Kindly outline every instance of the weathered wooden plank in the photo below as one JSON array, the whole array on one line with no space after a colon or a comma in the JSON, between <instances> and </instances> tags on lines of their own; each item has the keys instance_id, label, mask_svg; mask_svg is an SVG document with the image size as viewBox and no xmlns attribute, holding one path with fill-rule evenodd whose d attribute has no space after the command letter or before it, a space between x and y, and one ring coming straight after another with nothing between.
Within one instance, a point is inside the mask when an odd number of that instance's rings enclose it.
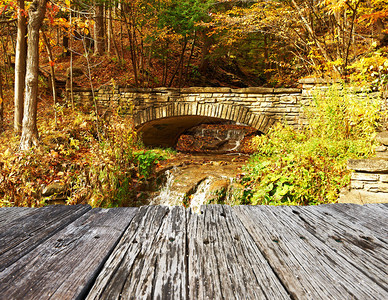
<instances>
[{"instance_id":1,"label":"weathered wooden plank","mask_svg":"<svg viewBox=\"0 0 388 300\"><path fill-rule=\"evenodd\" d=\"M90 288L107 258L128 226L137 208L117 208L108 210L98 209L91 210L45 241L14 264L0 272L0 294L2 299L72 299L84 297Z\"/></svg>"},{"instance_id":2,"label":"weathered wooden plank","mask_svg":"<svg viewBox=\"0 0 388 300\"><path fill-rule=\"evenodd\" d=\"M95 284L86 298L89 299L186 299L186 269L185 260L186 238L186 217L184 207L178 207L152 206L150 207L142 207L119 243L98 277Z\"/></svg>"},{"instance_id":3,"label":"weathered wooden plank","mask_svg":"<svg viewBox=\"0 0 388 300\"><path fill-rule=\"evenodd\" d=\"M6 224L7 224L17 219L25 217L30 214L36 211L37 209L38 208L18 207L1 207L0 210L0 228L4 228Z\"/></svg>"},{"instance_id":4,"label":"weathered wooden plank","mask_svg":"<svg viewBox=\"0 0 388 300\"><path fill-rule=\"evenodd\" d=\"M388 249L387 238L384 243L375 236L375 232L342 218L327 214L319 206L301 207L285 208L288 215L290 211L296 216L295 220L299 225L312 234L323 243L331 247L340 256L351 264L356 271L369 278L383 289L388 288L388 270L387 266L388 258Z\"/></svg>"},{"instance_id":5,"label":"weathered wooden plank","mask_svg":"<svg viewBox=\"0 0 388 300\"><path fill-rule=\"evenodd\" d=\"M287 289L294 298L321 299L384 299L388 297L387 291L380 286L373 280L357 269L340 255L338 255L338 251L320 240L297 221L297 216L292 211L293 207L269 207L265 206L255 207L242 206L233 208L237 214Z\"/></svg>"},{"instance_id":6,"label":"weathered wooden plank","mask_svg":"<svg viewBox=\"0 0 388 300\"><path fill-rule=\"evenodd\" d=\"M374 235L382 239L386 239L388 235L388 207L383 204L369 204L365 205L349 204L331 204L327 205L323 205L319 206L321 211L330 216L331 215L338 219L348 220L350 222L369 229L374 232Z\"/></svg>"},{"instance_id":7,"label":"weathered wooden plank","mask_svg":"<svg viewBox=\"0 0 388 300\"><path fill-rule=\"evenodd\" d=\"M59 205L57 206L49 206L37 209L24 217L15 219L7 224L7 226L0 228L0 272L19 259L24 255L28 253L41 243L91 209L90 206L69 206Z\"/></svg>"},{"instance_id":8,"label":"weathered wooden plank","mask_svg":"<svg viewBox=\"0 0 388 300\"><path fill-rule=\"evenodd\" d=\"M290 299L289 295L252 239L230 207L218 205L210 206L202 207L202 214L189 213L188 219L188 269L189 299Z\"/></svg>"}]
</instances>

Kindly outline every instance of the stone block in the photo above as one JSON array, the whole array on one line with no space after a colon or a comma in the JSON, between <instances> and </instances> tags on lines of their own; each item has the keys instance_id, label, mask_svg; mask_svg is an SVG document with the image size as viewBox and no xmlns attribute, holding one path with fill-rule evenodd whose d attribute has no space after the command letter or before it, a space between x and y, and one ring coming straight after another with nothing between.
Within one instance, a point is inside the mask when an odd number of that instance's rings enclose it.
<instances>
[{"instance_id":1,"label":"stone block","mask_svg":"<svg viewBox=\"0 0 388 300\"><path fill-rule=\"evenodd\" d=\"M280 97L280 103L297 103L297 98L294 96L284 96Z\"/></svg>"},{"instance_id":2,"label":"stone block","mask_svg":"<svg viewBox=\"0 0 388 300\"><path fill-rule=\"evenodd\" d=\"M277 94L295 94L293 93L297 94L302 92L302 90L298 88L275 88L273 92Z\"/></svg>"},{"instance_id":3,"label":"stone block","mask_svg":"<svg viewBox=\"0 0 388 300\"><path fill-rule=\"evenodd\" d=\"M385 132L381 132L377 134L376 139L377 141L386 146L388 146L388 133L386 130Z\"/></svg>"},{"instance_id":4,"label":"stone block","mask_svg":"<svg viewBox=\"0 0 388 300\"><path fill-rule=\"evenodd\" d=\"M386 193L373 193L362 190L351 190L343 193L338 200L339 203L352 203L357 204L376 203L387 203L388 201L388 194Z\"/></svg>"},{"instance_id":5,"label":"stone block","mask_svg":"<svg viewBox=\"0 0 388 300\"><path fill-rule=\"evenodd\" d=\"M233 89L231 90L233 93L237 93L254 94L260 94L273 93L273 88L255 87L249 87L247 88Z\"/></svg>"},{"instance_id":6,"label":"stone block","mask_svg":"<svg viewBox=\"0 0 388 300\"><path fill-rule=\"evenodd\" d=\"M264 102L260 102L260 106L263 107L272 107L275 105L273 104L275 103L266 101Z\"/></svg>"},{"instance_id":7,"label":"stone block","mask_svg":"<svg viewBox=\"0 0 388 300\"><path fill-rule=\"evenodd\" d=\"M202 92L201 97L205 98L209 98L213 97L213 94L211 93L203 93Z\"/></svg>"},{"instance_id":8,"label":"stone block","mask_svg":"<svg viewBox=\"0 0 388 300\"><path fill-rule=\"evenodd\" d=\"M361 181L354 181L352 180L350 184L350 188L353 189L363 189L364 187L364 183Z\"/></svg>"},{"instance_id":9,"label":"stone block","mask_svg":"<svg viewBox=\"0 0 388 300\"><path fill-rule=\"evenodd\" d=\"M381 174L380 177L380 181L384 183L388 183L388 174Z\"/></svg>"},{"instance_id":10,"label":"stone block","mask_svg":"<svg viewBox=\"0 0 388 300\"><path fill-rule=\"evenodd\" d=\"M380 192L387 193L387 199L388 197L388 184L386 183L379 183L378 186L378 191Z\"/></svg>"},{"instance_id":11,"label":"stone block","mask_svg":"<svg viewBox=\"0 0 388 300\"><path fill-rule=\"evenodd\" d=\"M303 78L298 81L301 84L313 84L311 85L320 84L324 84L329 83L329 81L321 78Z\"/></svg>"},{"instance_id":12,"label":"stone block","mask_svg":"<svg viewBox=\"0 0 388 300\"><path fill-rule=\"evenodd\" d=\"M379 185L377 184L365 184L364 186L364 190L368 191L369 192L375 193L379 192Z\"/></svg>"},{"instance_id":13,"label":"stone block","mask_svg":"<svg viewBox=\"0 0 388 300\"><path fill-rule=\"evenodd\" d=\"M381 159L388 159L388 151L384 152L376 152L376 158Z\"/></svg>"},{"instance_id":14,"label":"stone block","mask_svg":"<svg viewBox=\"0 0 388 300\"><path fill-rule=\"evenodd\" d=\"M348 169L364 172L375 173L388 173L388 160L382 159L350 159L348 162Z\"/></svg>"},{"instance_id":15,"label":"stone block","mask_svg":"<svg viewBox=\"0 0 388 300\"><path fill-rule=\"evenodd\" d=\"M359 173L352 173L351 178L352 182L353 180L362 181L376 181L376 183L379 179L379 175L377 174Z\"/></svg>"},{"instance_id":16,"label":"stone block","mask_svg":"<svg viewBox=\"0 0 388 300\"><path fill-rule=\"evenodd\" d=\"M383 152L387 150L388 149L387 146L383 145L379 145L381 146L377 146L375 149L376 152Z\"/></svg>"},{"instance_id":17,"label":"stone block","mask_svg":"<svg viewBox=\"0 0 388 300\"><path fill-rule=\"evenodd\" d=\"M230 93L231 91L231 89L227 87L190 87L188 88L184 88L180 89L180 92L183 93Z\"/></svg>"},{"instance_id":18,"label":"stone block","mask_svg":"<svg viewBox=\"0 0 388 300\"><path fill-rule=\"evenodd\" d=\"M311 90L313 89L303 87L302 94L303 97L310 98L311 100L312 96L312 92Z\"/></svg>"}]
</instances>

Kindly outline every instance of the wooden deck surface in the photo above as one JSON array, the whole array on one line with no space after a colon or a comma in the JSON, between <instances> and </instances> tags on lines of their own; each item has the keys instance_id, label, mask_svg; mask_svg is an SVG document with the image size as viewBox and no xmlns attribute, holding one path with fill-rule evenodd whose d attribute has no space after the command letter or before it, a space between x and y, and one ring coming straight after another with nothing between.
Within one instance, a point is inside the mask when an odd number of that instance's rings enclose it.
<instances>
[{"instance_id":1,"label":"wooden deck surface","mask_svg":"<svg viewBox=\"0 0 388 300\"><path fill-rule=\"evenodd\" d=\"M92 209L87 206L50 206L42 208L0 208L0 299L270 299L388 299L388 204L355 205L346 203L308 207L230 206L214 205L204 207L199 215L181 207L149 206L137 208Z\"/></svg>"}]
</instances>

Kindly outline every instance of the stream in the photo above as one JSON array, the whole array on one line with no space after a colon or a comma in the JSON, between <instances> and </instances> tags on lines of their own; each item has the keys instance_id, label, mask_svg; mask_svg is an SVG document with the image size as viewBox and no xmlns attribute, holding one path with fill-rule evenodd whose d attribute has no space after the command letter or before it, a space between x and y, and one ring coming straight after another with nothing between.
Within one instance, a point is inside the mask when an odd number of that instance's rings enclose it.
<instances>
[{"instance_id":1,"label":"stream","mask_svg":"<svg viewBox=\"0 0 388 300\"><path fill-rule=\"evenodd\" d=\"M247 161L249 156L241 154L185 154L179 153L171 166L167 167L164 173L164 183L158 192L154 193L150 200L150 205L166 205L170 206L183 205L190 207L195 211L198 212L201 205L213 203L223 203L228 204L233 199L230 199L234 185L233 179L242 175L242 167Z\"/></svg>"},{"instance_id":2,"label":"stream","mask_svg":"<svg viewBox=\"0 0 388 300\"><path fill-rule=\"evenodd\" d=\"M233 198L239 189L242 190L234 180L238 176L243 176L242 166L246 164L249 158L248 154L239 153L243 147L245 138L256 133L254 128L241 125L231 124L203 124L194 127L182 134L177 144L178 153L172 161L165 162L160 171L162 173L163 183L158 192L155 192L149 199L150 205L166 205L170 206L183 205L191 208L198 213L201 205L214 203L223 204L233 204Z\"/></svg>"}]
</instances>

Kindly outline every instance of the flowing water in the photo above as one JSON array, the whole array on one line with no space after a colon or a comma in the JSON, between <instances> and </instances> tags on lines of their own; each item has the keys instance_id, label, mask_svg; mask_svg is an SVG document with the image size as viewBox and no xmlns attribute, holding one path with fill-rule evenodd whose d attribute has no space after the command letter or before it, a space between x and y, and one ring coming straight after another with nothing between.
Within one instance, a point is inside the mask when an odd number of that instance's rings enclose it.
<instances>
[{"instance_id":1,"label":"flowing water","mask_svg":"<svg viewBox=\"0 0 388 300\"><path fill-rule=\"evenodd\" d=\"M181 154L176 162L172 163L176 165L165 172L165 182L160 191L151 198L150 204L171 206L180 205L190 206L193 210L198 212L201 205L211 203L224 203L227 199L227 193L234 178L242 173L242 165L246 163L248 156L238 154L228 155L193 155Z\"/></svg>"}]
</instances>

